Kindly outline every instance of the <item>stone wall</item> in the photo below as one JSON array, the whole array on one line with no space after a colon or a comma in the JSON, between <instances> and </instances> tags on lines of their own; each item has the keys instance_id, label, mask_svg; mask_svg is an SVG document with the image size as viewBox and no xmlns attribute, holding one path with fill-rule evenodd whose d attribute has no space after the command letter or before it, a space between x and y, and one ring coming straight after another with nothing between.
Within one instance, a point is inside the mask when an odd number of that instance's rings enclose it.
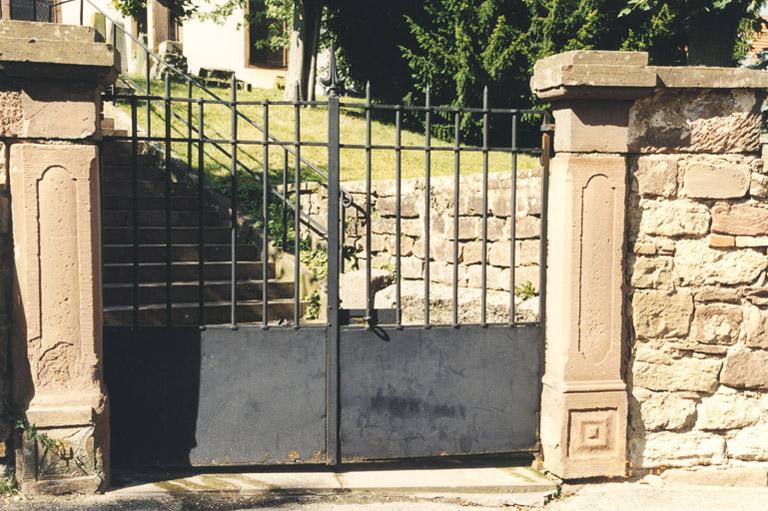
<instances>
[{"instance_id":1,"label":"stone wall","mask_svg":"<svg viewBox=\"0 0 768 511\"><path fill-rule=\"evenodd\" d=\"M509 305L512 223L511 216L512 172L494 172L489 174L488 197L488 224L487 283L489 303L488 312L493 321L507 322ZM431 179L430 220L430 260L431 304L436 310L435 322L450 323L449 315L453 280L454 198L454 176L439 176ZM424 233L425 229L425 180L421 178L403 180L401 186L401 261L404 302L404 321L411 322L422 321L425 262ZM477 321L481 285L483 208L482 173L464 175L459 183L458 273L465 313L461 321ZM520 173L517 179L515 241L515 287L529 283L538 291L539 285L539 258L541 202L541 180L539 169ZM372 182L371 252L373 268L393 273L396 266L396 184L393 179ZM357 181L342 184L358 207L346 209L346 246L354 248L354 256L360 269L365 267L365 183ZM324 226L327 221L327 198L325 189L315 184L307 184L302 195L302 209L315 221ZM387 308L392 306L391 288L377 295L376 307ZM519 319L536 319L526 312Z\"/></svg>"},{"instance_id":2,"label":"stone wall","mask_svg":"<svg viewBox=\"0 0 768 511\"><path fill-rule=\"evenodd\" d=\"M628 215L627 304L631 325L628 382L630 386L629 459L633 472L664 468L710 466L709 471L727 467L740 471L742 479L759 478L766 485L766 468L758 462L768 462L768 256L768 162L761 158L760 133L762 92L743 89L660 89L636 101L629 114L629 159L630 189Z\"/></svg>"}]
</instances>

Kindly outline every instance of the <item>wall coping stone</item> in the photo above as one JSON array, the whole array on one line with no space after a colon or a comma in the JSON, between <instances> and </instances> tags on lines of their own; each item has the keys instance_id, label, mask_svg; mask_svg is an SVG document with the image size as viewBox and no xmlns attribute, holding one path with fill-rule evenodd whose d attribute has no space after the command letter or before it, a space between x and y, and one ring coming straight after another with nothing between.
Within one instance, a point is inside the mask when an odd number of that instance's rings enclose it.
<instances>
[{"instance_id":1,"label":"wall coping stone","mask_svg":"<svg viewBox=\"0 0 768 511\"><path fill-rule=\"evenodd\" d=\"M768 88L768 71L742 68L708 67L679 67L649 66L647 52L576 50L544 58L536 62L530 84L534 94L543 99L634 99L649 94L656 88L757 89Z\"/></svg>"},{"instance_id":2,"label":"wall coping stone","mask_svg":"<svg viewBox=\"0 0 768 511\"><path fill-rule=\"evenodd\" d=\"M112 46L99 41L95 31L79 27L54 24L13 21L0 21L0 78L41 78L95 81L104 84L112 83L116 79L118 72L116 54ZM67 44L61 44L65 39Z\"/></svg>"}]
</instances>

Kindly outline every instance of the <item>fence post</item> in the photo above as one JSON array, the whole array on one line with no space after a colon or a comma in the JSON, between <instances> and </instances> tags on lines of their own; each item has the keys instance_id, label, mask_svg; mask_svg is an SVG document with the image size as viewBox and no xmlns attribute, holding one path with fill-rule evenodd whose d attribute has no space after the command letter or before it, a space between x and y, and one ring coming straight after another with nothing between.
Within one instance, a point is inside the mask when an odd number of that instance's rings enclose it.
<instances>
[{"instance_id":1,"label":"fence post","mask_svg":"<svg viewBox=\"0 0 768 511\"><path fill-rule=\"evenodd\" d=\"M328 218L327 226L328 260L328 304L327 317L328 331L327 354L328 365L327 370L327 412L327 446L329 463L339 464L341 460L339 446L339 355L340 329L339 306L340 238L340 174L339 167L340 145L340 109L339 100L332 82L328 100Z\"/></svg>"},{"instance_id":2,"label":"fence post","mask_svg":"<svg viewBox=\"0 0 768 511\"><path fill-rule=\"evenodd\" d=\"M2 74L0 84L8 93L0 101L5 121L0 129L0 145L8 146L13 225L13 251L15 279L12 320L13 414L36 427L37 435L19 434L16 440L17 475L25 493L94 492L107 487L109 470L109 429L107 396L102 374L102 319L100 165L98 142L100 135L100 92L117 78L113 49L96 41L94 29L70 26L63 41L60 26L2 21L0 33L13 34L15 43L0 38ZM62 448L48 449L43 436L61 441Z\"/></svg>"}]
</instances>

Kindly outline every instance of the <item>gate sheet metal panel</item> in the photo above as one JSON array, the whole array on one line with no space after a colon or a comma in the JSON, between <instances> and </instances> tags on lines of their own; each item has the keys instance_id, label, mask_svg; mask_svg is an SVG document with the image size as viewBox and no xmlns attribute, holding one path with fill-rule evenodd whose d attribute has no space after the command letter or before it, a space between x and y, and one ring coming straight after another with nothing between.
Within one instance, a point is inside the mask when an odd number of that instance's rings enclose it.
<instances>
[{"instance_id":1,"label":"gate sheet metal panel","mask_svg":"<svg viewBox=\"0 0 768 511\"><path fill-rule=\"evenodd\" d=\"M537 327L493 327L466 326L459 328L441 327L413 328L342 329L340 359L341 370L341 453L345 461L531 451L537 447L541 329Z\"/></svg>"},{"instance_id":2,"label":"gate sheet metal panel","mask_svg":"<svg viewBox=\"0 0 768 511\"><path fill-rule=\"evenodd\" d=\"M190 454L191 465L229 465L299 463L321 463L325 461L326 328L276 328L265 330L258 327L242 327L236 330L225 327L208 328L202 332L200 383L200 398L196 428L197 445Z\"/></svg>"},{"instance_id":3,"label":"gate sheet metal panel","mask_svg":"<svg viewBox=\"0 0 768 511\"><path fill-rule=\"evenodd\" d=\"M326 328L280 329L210 327L204 330L196 328L160 328L135 330L115 328L105 330L106 372L111 404L113 464L118 467L162 466L167 467L297 463L321 463L325 461L325 421L326 391L325 364Z\"/></svg>"}]
</instances>

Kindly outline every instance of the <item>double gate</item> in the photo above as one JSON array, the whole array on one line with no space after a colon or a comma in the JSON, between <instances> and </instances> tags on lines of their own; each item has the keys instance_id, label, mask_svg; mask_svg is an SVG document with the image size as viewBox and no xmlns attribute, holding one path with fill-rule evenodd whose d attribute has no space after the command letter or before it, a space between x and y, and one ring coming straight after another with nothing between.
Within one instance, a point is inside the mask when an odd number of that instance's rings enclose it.
<instances>
[{"instance_id":1,"label":"double gate","mask_svg":"<svg viewBox=\"0 0 768 511\"><path fill-rule=\"evenodd\" d=\"M361 461L535 452L538 448L538 418L542 353L543 295L532 320L522 321L515 296L518 241L515 213L509 216L504 230L509 253L502 320L489 259L490 179L505 171L509 177L506 194L513 213L517 210L520 157L538 163L527 171L541 186L540 280L532 285L542 296L545 286L546 181L551 130L546 112L489 107L488 96L478 108L430 106L401 106L338 98L332 79L329 97L321 101L272 101L239 96L236 80L227 100L198 82L181 95L166 73L166 84L115 88L105 97L131 123L128 131L107 131L103 145L103 170L106 379L111 401L113 463L117 466L212 466L299 463L332 464ZM377 260L372 251L382 178L394 189L394 246L389 246L390 301L379 301L374 283ZM419 214L423 252L418 299L404 292L405 224L403 198L415 181L403 175L421 179ZM454 201L440 216L448 221L441 244L434 241L436 160L451 160L450 171L439 183L450 188ZM365 299L362 307L349 311L340 300L340 277L353 266L345 258L357 253ZM479 230L470 241L463 233L464 182L473 175L479 182ZM354 195L343 188L344 157L363 165L364 193ZM475 280L467 285L461 255L471 242L482 249ZM327 213L314 214L302 204L307 179L327 202ZM302 137L302 130L312 129L302 117L325 115L324 137ZM436 266L449 269L449 295L434 298ZM312 285L305 276L317 262L326 253L328 263ZM420 155L418 170L408 166L408 153ZM352 242L344 235L356 227L363 235ZM477 143L463 142L465 134L477 131ZM419 145L405 125L422 132ZM343 127L353 120L364 134ZM393 140L379 139L383 125ZM310 298L308 284L318 291Z\"/></svg>"}]
</instances>

